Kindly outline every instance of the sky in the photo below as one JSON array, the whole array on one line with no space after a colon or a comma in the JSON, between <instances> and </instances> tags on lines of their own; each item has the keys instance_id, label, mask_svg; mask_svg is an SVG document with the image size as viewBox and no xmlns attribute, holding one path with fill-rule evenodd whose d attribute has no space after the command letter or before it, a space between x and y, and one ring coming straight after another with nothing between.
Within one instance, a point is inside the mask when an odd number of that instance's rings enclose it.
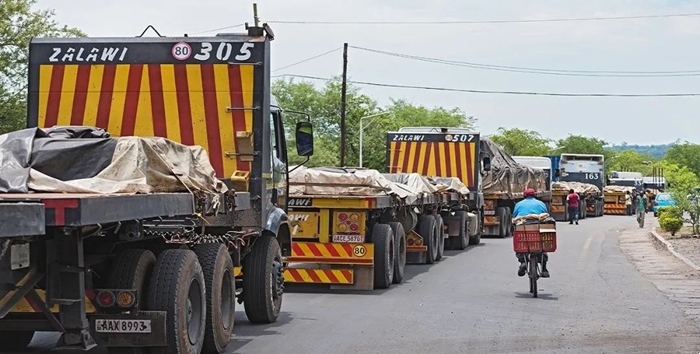
<instances>
[{"instance_id":1,"label":"sky","mask_svg":"<svg viewBox=\"0 0 700 354\"><path fill-rule=\"evenodd\" d=\"M272 49L273 70L340 47L346 42L350 45L410 55L495 65L570 70L623 71L667 71L700 70L700 16L606 21L528 23L466 24L355 25L271 24L276 36ZM664 97L646 98L521 96L432 91L378 87L362 87L362 91L385 105L392 99L405 99L413 103L428 106L458 107L468 114L478 118L478 130L489 135L501 127L533 130L557 140L570 134L595 136L612 143L661 144L682 140L700 142L700 125L696 122L700 108L700 97ZM339 1L335 0L259 0L258 5L261 21L424 21L432 22L572 18L700 13L700 1L682 0L528 0L374 0ZM562 76L506 72L436 64L371 53L351 48L348 55L348 72L351 80L407 85L429 86L479 90L633 94L668 93L700 93L700 76L635 78ZM57 22L81 29L92 37L136 36L150 23L164 35L176 37L252 21L252 1L178 0L129 0L113 1L75 0L38 0L37 8L55 8ZM331 77L342 72L342 51L336 52L274 73ZM243 27L222 32L242 31Z\"/></svg>"}]
</instances>

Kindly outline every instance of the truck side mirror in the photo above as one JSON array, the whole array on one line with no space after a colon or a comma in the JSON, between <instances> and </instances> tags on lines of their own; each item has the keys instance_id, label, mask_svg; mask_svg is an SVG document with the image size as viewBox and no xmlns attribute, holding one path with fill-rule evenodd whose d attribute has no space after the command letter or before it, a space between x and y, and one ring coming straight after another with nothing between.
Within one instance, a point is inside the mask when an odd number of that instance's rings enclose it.
<instances>
[{"instance_id":1,"label":"truck side mirror","mask_svg":"<svg viewBox=\"0 0 700 354\"><path fill-rule=\"evenodd\" d=\"M491 161L489 156L482 158L483 166L484 171L490 171L492 166L491 165Z\"/></svg>"},{"instance_id":2,"label":"truck side mirror","mask_svg":"<svg viewBox=\"0 0 700 354\"><path fill-rule=\"evenodd\" d=\"M297 155L305 157L312 156L314 152L313 135L313 125L309 122L298 122L296 125L296 141Z\"/></svg>"}]
</instances>

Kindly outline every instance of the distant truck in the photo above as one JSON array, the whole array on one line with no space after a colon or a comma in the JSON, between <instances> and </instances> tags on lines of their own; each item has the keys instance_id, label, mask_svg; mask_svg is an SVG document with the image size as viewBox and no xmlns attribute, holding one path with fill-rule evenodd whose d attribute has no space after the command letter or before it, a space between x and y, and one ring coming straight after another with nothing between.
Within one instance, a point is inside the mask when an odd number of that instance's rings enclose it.
<instances>
[{"instance_id":1,"label":"distant truck","mask_svg":"<svg viewBox=\"0 0 700 354\"><path fill-rule=\"evenodd\" d=\"M638 191L644 190L644 178L642 173L636 172L623 172L613 171L609 177L607 184L613 186L632 187Z\"/></svg>"},{"instance_id":2,"label":"distant truck","mask_svg":"<svg viewBox=\"0 0 700 354\"><path fill-rule=\"evenodd\" d=\"M605 169L604 156L595 154L562 154L559 156L547 156L552 162L553 180L561 182L576 182L593 185L603 192L605 184ZM579 215L584 218L590 216L602 216L604 211L604 204L603 193L598 194L587 194L583 200L587 212Z\"/></svg>"},{"instance_id":3,"label":"distant truck","mask_svg":"<svg viewBox=\"0 0 700 354\"><path fill-rule=\"evenodd\" d=\"M531 187L538 191L537 197L549 203L551 195L545 188L545 175L543 171L520 165L500 147L487 138L480 137L479 133L460 128L408 127L395 132L388 132L387 151L387 172L392 173L418 173L430 177L457 177L470 189L469 210L479 214L480 225L478 229L482 231L483 235L505 237L511 234L511 215L515 204L523 198L522 193L525 188Z\"/></svg>"},{"instance_id":4,"label":"distant truck","mask_svg":"<svg viewBox=\"0 0 700 354\"><path fill-rule=\"evenodd\" d=\"M546 183L546 188L548 191L551 190L551 184L553 180L552 171L552 163L550 159L546 157L532 156L513 156L513 159L520 164L526 166L543 171L545 173Z\"/></svg>"}]
</instances>

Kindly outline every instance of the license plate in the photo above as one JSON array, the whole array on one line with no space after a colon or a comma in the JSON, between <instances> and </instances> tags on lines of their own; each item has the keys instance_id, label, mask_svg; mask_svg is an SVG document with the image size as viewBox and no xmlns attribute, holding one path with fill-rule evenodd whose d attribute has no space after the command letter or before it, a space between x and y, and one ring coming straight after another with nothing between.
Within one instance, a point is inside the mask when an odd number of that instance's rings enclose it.
<instances>
[{"instance_id":1,"label":"license plate","mask_svg":"<svg viewBox=\"0 0 700 354\"><path fill-rule=\"evenodd\" d=\"M116 319L95 319L95 331L102 333L151 333L151 320L138 320Z\"/></svg>"},{"instance_id":2,"label":"license plate","mask_svg":"<svg viewBox=\"0 0 700 354\"><path fill-rule=\"evenodd\" d=\"M15 244L11 245L10 254L11 252L11 270L15 270L19 269L28 268L30 265L30 246L28 242L23 244Z\"/></svg>"},{"instance_id":3,"label":"license plate","mask_svg":"<svg viewBox=\"0 0 700 354\"><path fill-rule=\"evenodd\" d=\"M333 235L332 240L333 242L342 243L362 243L365 241L365 237L362 235Z\"/></svg>"},{"instance_id":4,"label":"license plate","mask_svg":"<svg viewBox=\"0 0 700 354\"><path fill-rule=\"evenodd\" d=\"M495 210L484 210L484 215L495 215Z\"/></svg>"}]
</instances>

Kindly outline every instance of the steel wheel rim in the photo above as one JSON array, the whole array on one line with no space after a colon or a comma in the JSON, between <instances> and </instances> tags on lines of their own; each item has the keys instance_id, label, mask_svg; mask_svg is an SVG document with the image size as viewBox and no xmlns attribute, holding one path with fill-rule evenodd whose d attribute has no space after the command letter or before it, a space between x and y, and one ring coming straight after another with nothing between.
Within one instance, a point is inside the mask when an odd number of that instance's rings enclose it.
<instances>
[{"instance_id":1,"label":"steel wheel rim","mask_svg":"<svg viewBox=\"0 0 700 354\"><path fill-rule=\"evenodd\" d=\"M232 314L232 308L233 304L232 297L233 296L231 288L232 288L232 283L230 270L227 269L224 274L221 290L221 308L222 324L224 329L228 330L230 325Z\"/></svg>"},{"instance_id":2,"label":"steel wheel rim","mask_svg":"<svg viewBox=\"0 0 700 354\"><path fill-rule=\"evenodd\" d=\"M201 285L197 279L193 279L190 285L185 307L187 322L187 330L189 342L193 345L197 344L201 330L201 322L203 311L201 289Z\"/></svg>"}]
</instances>

